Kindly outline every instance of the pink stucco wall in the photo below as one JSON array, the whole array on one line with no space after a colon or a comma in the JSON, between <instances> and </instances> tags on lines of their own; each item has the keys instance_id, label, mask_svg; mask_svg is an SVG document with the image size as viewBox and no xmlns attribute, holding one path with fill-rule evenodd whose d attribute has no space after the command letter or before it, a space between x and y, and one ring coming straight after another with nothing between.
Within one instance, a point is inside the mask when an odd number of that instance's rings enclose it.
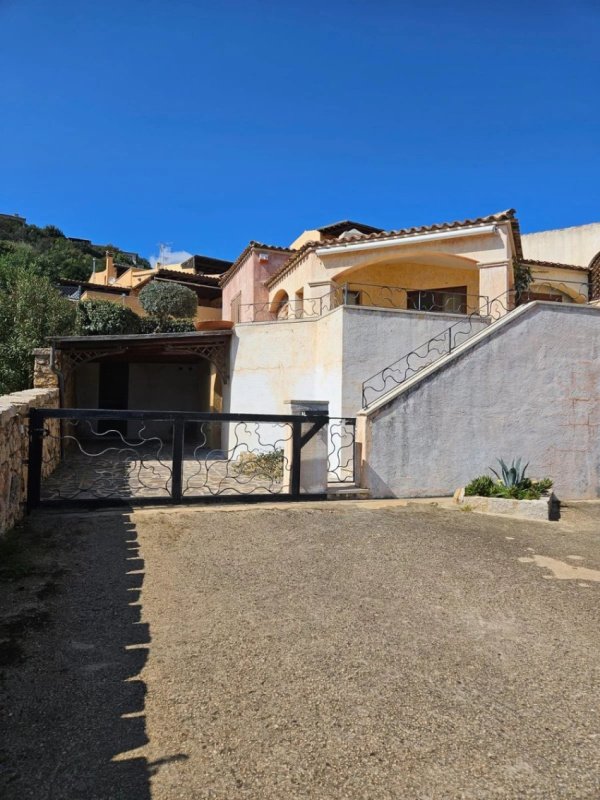
<instances>
[{"instance_id":1,"label":"pink stucco wall","mask_svg":"<svg viewBox=\"0 0 600 800\"><path fill-rule=\"evenodd\" d=\"M252 309L247 308L248 304L267 304L269 292L265 285L265 281L274 274L289 257L289 253L264 250L252 250L232 278L223 288L223 319L232 319L231 302L240 293L242 307L241 322L252 321L253 317ZM269 257L267 261L261 261L260 255Z\"/></svg>"}]
</instances>

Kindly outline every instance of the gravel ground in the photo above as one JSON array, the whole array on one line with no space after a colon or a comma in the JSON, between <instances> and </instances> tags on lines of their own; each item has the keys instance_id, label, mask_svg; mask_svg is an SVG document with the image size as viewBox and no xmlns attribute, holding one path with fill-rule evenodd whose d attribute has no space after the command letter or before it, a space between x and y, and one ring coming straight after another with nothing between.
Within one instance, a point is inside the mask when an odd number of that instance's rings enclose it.
<instances>
[{"instance_id":1,"label":"gravel ground","mask_svg":"<svg viewBox=\"0 0 600 800\"><path fill-rule=\"evenodd\" d=\"M45 592L43 602L50 622L23 632L23 660L3 668L0 792L3 800L119 800L345 798L377 799L600 798L600 706L598 604L600 593L600 505L567 509L561 523L524 522L422 506L404 508L380 503L332 503L324 505L226 510L154 510L34 517L28 526L54 547L51 568L59 575L57 593Z\"/></svg>"}]
</instances>

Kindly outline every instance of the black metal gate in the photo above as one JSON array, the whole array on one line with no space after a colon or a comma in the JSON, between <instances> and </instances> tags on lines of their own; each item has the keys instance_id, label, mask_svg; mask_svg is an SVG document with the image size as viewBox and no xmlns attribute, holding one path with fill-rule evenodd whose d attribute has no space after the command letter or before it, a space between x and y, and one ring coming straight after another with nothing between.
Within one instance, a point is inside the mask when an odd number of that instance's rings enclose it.
<instances>
[{"instance_id":1,"label":"black metal gate","mask_svg":"<svg viewBox=\"0 0 600 800\"><path fill-rule=\"evenodd\" d=\"M30 442L28 480L28 507L76 505L95 506L244 501L302 500L326 498L326 492L306 493L301 491L302 448L329 422L329 417L321 415L270 415L121 410L56 409L32 409L30 413Z\"/></svg>"}]
</instances>

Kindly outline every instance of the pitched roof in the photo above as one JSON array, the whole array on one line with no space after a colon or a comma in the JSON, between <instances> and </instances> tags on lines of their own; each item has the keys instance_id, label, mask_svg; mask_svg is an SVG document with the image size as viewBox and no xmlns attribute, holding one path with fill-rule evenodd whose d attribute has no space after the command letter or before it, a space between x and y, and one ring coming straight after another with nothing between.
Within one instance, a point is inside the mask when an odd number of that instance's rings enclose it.
<instances>
[{"instance_id":1,"label":"pitched roof","mask_svg":"<svg viewBox=\"0 0 600 800\"><path fill-rule=\"evenodd\" d=\"M147 276L150 278L157 277L161 277L188 283L210 287L219 287L219 275L195 274L191 274L178 270L169 270L168 267L161 267L154 271L153 275Z\"/></svg>"},{"instance_id":2,"label":"pitched roof","mask_svg":"<svg viewBox=\"0 0 600 800\"><path fill-rule=\"evenodd\" d=\"M229 260L220 259L197 254L192 256L181 264L182 268L193 268L194 272L206 275L220 275L227 271L231 266L233 262Z\"/></svg>"},{"instance_id":3,"label":"pitched roof","mask_svg":"<svg viewBox=\"0 0 600 800\"><path fill-rule=\"evenodd\" d=\"M254 250L267 250L271 251L292 253L293 252L290 248L272 245L269 245L252 240L240 254L225 273L221 275L219 283L222 287L228 282L239 269L250 253Z\"/></svg>"},{"instance_id":4,"label":"pitched roof","mask_svg":"<svg viewBox=\"0 0 600 800\"><path fill-rule=\"evenodd\" d=\"M266 282L266 286L270 288L281 278L286 274L305 256L307 252L316 248L323 249L342 246L359 241L364 242L386 239L461 228L500 222L510 222L513 234L517 258L522 259L522 251L519 225L514 208L482 217L388 231L382 231L364 235L358 235L347 238L342 241L308 242L296 251L292 255Z\"/></svg>"},{"instance_id":5,"label":"pitched roof","mask_svg":"<svg viewBox=\"0 0 600 800\"><path fill-rule=\"evenodd\" d=\"M84 291L95 291L113 294L129 294L131 290L129 287L123 287L116 285L110 285L100 284L83 281L79 281L68 279L59 278L58 281L59 285L64 286L78 286Z\"/></svg>"},{"instance_id":6,"label":"pitched roof","mask_svg":"<svg viewBox=\"0 0 600 800\"><path fill-rule=\"evenodd\" d=\"M382 228L371 226L366 224L348 220L342 220L315 229L326 236L339 236L341 233L355 229L365 234L376 233L382 232Z\"/></svg>"}]
</instances>

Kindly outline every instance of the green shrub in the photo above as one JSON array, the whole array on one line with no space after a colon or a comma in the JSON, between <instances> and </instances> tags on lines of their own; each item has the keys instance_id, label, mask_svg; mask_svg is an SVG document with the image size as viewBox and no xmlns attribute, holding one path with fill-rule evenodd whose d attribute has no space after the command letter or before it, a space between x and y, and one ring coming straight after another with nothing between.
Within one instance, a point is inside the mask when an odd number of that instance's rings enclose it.
<instances>
[{"instance_id":1,"label":"green shrub","mask_svg":"<svg viewBox=\"0 0 600 800\"><path fill-rule=\"evenodd\" d=\"M141 319L129 308L113 302L97 300L88 300L79 303L77 317L77 328L80 335L119 335L136 334L140 332Z\"/></svg>"},{"instance_id":2,"label":"green shrub","mask_svg":"<svg viewBox=\"0 0 600 800\"><path fill-rule=\"evenodd\" d=\"M157 332L166 333L175 333L195 331L195 325L193 320L189 319L180 319L166 320L162 325L157 318L151 317L140 318L140 333L148 334Z\"/></svg>"},{"instance_id":3,"label":"green shrub","mask_svg":"<svg viewBox=\"0 0 600 800\"><path fill-rule=\"evenodd\" d=\"M512 462L511 467L507 466L503 460L499 459L502 477L494 470L490 468L499 480L495 481L488 475L484 475L474 478L465 488L465 496L501 497L509 499L538 499L543 495L548 493L554 483L549 477L536 481L525 476L527 465L521 469L521 459Z\"/></svg>"},{"instance_id":4,"label":"green shrub","mask_svg":"<svg viewBox=\"0 0 600 800\"><path fill-rule=\"evenodd\" d=\"M236 466L237 474L253 477L264 477L274 480L280 480L283 476L284 454L282 449L276 449L272 451L261 453L243 453Z\"/></svg>"},{"instance_id":5,"label":"green shrub","mask_svg":"<svg viewBox=\"0 0 600 800\"><path fill-rule=\"evenodd\" d=\"M482 475L472 480L465 488L465 496L480 496L487 497L492 496L495 485L491 477L487 475Z\"/></svg>"},{"instance_id":6,"label":"green shrub","mask_svg":"<svg viewBox=\"0 0 600 800\"><path fill-rule=\"evenodd\" d=\"M191 318L195 316L198 304L196 294L189 288L180 284L172 282L163 282L154 280L147 284L140 292L139 299L143 309L151 317L156 318L158 325L157 332L165 332L165 327L168 321L172 319Z\"/></svg>"}]
</instances>

